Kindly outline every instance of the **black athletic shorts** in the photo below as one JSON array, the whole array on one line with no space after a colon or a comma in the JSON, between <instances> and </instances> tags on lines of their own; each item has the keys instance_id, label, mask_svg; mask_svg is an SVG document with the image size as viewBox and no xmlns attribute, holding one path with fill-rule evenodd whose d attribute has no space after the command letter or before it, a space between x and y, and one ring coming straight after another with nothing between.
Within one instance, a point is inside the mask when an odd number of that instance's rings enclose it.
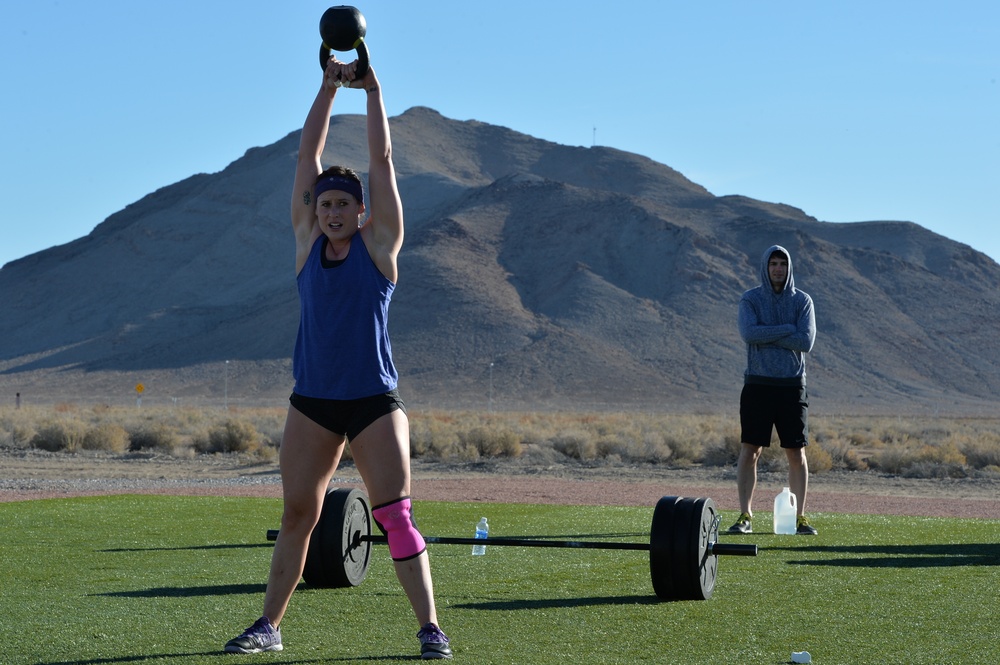
<instances>
[{"instance_id":1,"label":"black athletic shorts","mask_svg":"<svg viewBox=\"0 0 1000 665\"><path fill-rule=\"evenodd\" d=\"M354 440L362 431L379 418L398 409L406 413L406 408L396 389L386 393L353 400L336 400L306 397L293 392L289 399L291 405L309 419L326 429L334 433L347 436L348 440Z\"/></svg>"},{"instance_id":2,"label":"black athletic shorts","mask_svg":"<svg viewBox=\"0 0 1000 665\"><path fill-rule=\"evenodd\" d=\"M740 406L741 442L757 446L769 447L773 428L777 431L781 448L802 448L808 444L808 426L807 422L808 396L805 386L780 386L756 384L745 384L741 393Z\"/></svg>"}]
</instances>

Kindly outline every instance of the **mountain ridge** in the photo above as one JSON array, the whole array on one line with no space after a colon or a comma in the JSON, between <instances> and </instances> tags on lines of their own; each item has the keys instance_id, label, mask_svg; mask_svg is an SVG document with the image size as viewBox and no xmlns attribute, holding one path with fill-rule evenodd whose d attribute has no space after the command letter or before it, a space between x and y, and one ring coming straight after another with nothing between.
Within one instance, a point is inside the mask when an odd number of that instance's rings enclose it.
<instances>
[{"instance_id":1,"label":"mountain ridge","mask_svg":"<svg viewBox=\"0 0 1000 665\"><path fill-rule=\"evenodd\" d=\"M792 253L796 283L816 301L818 334L806 368L813 402L833 411L988 411L1000 386L1000 355L990 343L1000 321L1000 266L979 252L907 221L824 222L789 204L764 202L738 195L716 196L665 164L612 148L564 146L475 120L455 121L423 106L390 118L396 169L407 223L390 323L395 358L407 402L441 408L734 409L741 384L745 350L734 325L740 293L756 285L759 254L771 244L783 244ZM217 400L223 390L244 403L281 403L291 390L290 359L298 317L288 205L299 131L266 146L252 148L217 174L197 174L157 190L109 217L84 238L7 263L0 271L0 392L34 394L38 400L126 398L138 380L147 386L146 400ZM367 170L363 116L336 115L322 161Z\"/></svg>"}]
</instances>

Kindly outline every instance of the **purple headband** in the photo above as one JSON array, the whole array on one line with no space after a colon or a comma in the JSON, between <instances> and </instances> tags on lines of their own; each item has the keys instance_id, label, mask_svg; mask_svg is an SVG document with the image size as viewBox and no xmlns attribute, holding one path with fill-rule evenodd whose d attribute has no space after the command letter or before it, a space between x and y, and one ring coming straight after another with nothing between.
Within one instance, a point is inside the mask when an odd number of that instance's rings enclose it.
<instances>
[{"instance_id":1,"label":"purple headband","mask_svg":"<svg viewBox=\"0 0 1000 665\"><path fill-rule=\"evenodd\" d=\"M341 176L335 175L323 179L316 183L314 190L314 198L318 199L319 195L324 192L330 190L337 190L346 192L354 196L359 203L363 203L363 188L360 182L353 179Z\"/></svg>"}]
</instances>

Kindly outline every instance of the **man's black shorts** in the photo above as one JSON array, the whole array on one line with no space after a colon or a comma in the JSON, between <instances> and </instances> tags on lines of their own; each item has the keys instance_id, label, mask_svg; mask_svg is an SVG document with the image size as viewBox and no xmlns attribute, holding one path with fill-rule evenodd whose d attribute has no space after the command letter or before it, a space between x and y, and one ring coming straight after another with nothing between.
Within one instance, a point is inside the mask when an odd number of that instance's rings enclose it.
<instances>
[{"instance_id":1,"label":"man's black shorts","mask_svg":"<svg viewBox=\"0 0 1000 665\"><path fill-rule=\"evenodd\" d=\"M753 445L766 447L770 445L773 427L777 432L782 448L802 448L808 444L808 394L805 386L779 386L755 384L745 384L741 393L740 406L741 442Z\"/></svg>"},{"instance_id":2,"label":"man's black shorts","mask_svg":"<svg viewBox=\"0 0 1000 665\"><path fill-rule=\"evenodd\" d=\"M293 392L289 398L290 404L308 418L328 430L337 434L346 435L349 441L353 441L362 431L379 418L398 409L406 412L405 406L396 389L386 393L353 400L336 400L306 397Z\"/></svg>"}]
</instances>

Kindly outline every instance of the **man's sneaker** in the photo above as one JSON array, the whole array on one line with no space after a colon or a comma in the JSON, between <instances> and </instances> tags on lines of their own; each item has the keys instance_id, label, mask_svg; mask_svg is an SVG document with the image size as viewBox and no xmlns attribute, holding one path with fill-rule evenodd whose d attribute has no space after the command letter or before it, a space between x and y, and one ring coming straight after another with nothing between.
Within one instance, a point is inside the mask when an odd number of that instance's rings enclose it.
<instances>
[{"instance_id":1,"label":"man's sneaker","mask_svg":"<svg viewBox=\"0 0 1000 665\"><path fill-rule=\"evenodd\" d=\"M728 533L733 534L748 534L752 533L751 516L747 513L741 513L737 521L728 529Z\"/></svg>"},{"instance_id":2,"label":"man's sneaker","mask_svg":"<svg viewBox=\"0 0 1000 665\"><path fill-rule=\"evenodd\" d=\"M421 659L448 659L452 658L452 651L449 646L449 639L440 629L435 623L428 623L422 627L417 636L421 643Z\"/></svg>"},{"instance_id":3,"label":"man's sneaker","mask_svg":"<svg viewBox=\"0 0 1000 665\"><path fill-rule=\"evenodd\" d=\"M283 649L280 630L272 626L267 617L262 617L239 636L226 643L224 651L228 653L240 653L244 654L257 653L264 651L279 651Z\"/></svg>"},{"instance_id":4,"label":"man's sneaker","mask_svg":"<svg viewBox=\"0 0 1000 665\"><path fill-rule=\"evenodd\" d=\"M808 523L807 519L804 515L797 518L797 522L796 535L817 535L818 531Z\"/></svg>"}]
</instances>

